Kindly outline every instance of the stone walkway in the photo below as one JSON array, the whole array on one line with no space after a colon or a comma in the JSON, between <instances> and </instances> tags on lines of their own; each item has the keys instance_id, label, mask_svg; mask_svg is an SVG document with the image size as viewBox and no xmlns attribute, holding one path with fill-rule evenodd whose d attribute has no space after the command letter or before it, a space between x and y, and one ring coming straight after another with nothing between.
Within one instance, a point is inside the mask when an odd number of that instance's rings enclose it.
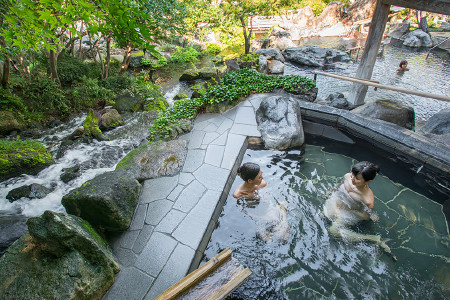
<instances>
[{"instance_id":1,"label":"stone walkway","mask_svg":"<svg viewBox=\"0 0 450 300\"><path fill-rule=\"evenodd\" d=\"M255 111L259 106L261 100L249 98L224 114L202 114L195 119L193 131L179 138L188 140L188 151L185 163L180 174L172 177L163 177L144 181L139 202L130 228L113 243L112 247L121 267L114 284L103 298L110 300L153 299L198 267L225 200L236 175L236 170L247 147L247 136L260 137L255 118Z\"/></svg>"}]
</instances>

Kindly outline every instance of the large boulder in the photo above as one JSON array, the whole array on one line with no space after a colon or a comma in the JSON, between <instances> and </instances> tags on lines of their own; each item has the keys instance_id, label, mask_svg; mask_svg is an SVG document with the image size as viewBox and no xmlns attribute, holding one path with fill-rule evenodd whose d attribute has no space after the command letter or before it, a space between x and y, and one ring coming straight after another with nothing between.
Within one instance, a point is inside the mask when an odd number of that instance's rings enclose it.
<instances>
[{"instance_id":1,"label":"large boulder","mask_svg":"<svg viewBox=\"0 0 450 300\"><path fill-rule=\"evenodd\" d=\"M445 32L446 32L450 31L450 22L442 22L439 28L443 30Z\"/></svg>"},{"instance_id":2,"label":"large boulder","mask_svg":"<svg viewBox=\"0 0 450 300\"><path fill-rule=\"evenodd\" d=\"M269 44L271 48L274 48L282 50L282 51L288 48L292 48L296 46L294 42L289 38L287 37L283 37L271 36L269 39ZM284 57L283 60L284 62Z\"/></svg>"},{"instance_id":3,"label":"large boulder","mask_svg":"<svg viewBox=\"0 0 450 300\"><path fill-rule=\"evenodd\" d=\"M235 71L240 69L239 65L237 61L237 59L228 59L230 60L226 60L227 71Z\"/></svg>"},{"instance_id":4,"label":"large boulder","mask_svg":"<svg viewBox=\"0 0 450 300\"><path fill-rule=\"evenodd\" d=\"M24 129L25 128L25 124L19 119L21 118L16 117L14 113L10 111L0 111L0 136L6 135L14 131L20 131Z\"/></svg>"},{"instance_id":5,"label":"large boulder","mask_svg":"<svg viewBox=\"0 0 450 300\"><path fill-rule=\"evenodd\" d=\"M115 103L113 107L120 113L141 111L144 109L145 103L145 99L144 99L138 94L134 94L126 93L124 94L119 96L115 99Z\"/></svg>"},{"instance_id":6,"label":"large boulder","mask_svg":"<svg viewBox=\"0 0 450 300\"><path fill-rule=\"evenodd\" d=\"M123 118L116 109L104 109L106 110L102 113L101 118L99 121L99 126L100 130L110 130L120 126L124 126L125 122Z\"/></svg>"},{"instance_id":7,"label":"large boulder","mask_svg":"<svg viewBox=\"0 0 450 300\"><path fill-rule=\"evenodd\" d=\"M260 55L258 59L259 68L259 72L264 73L262 74L267 74L268 72L268 60L264 55Z\"/></svg>"},{"instance_id":8,"label":"large boulder","mask_svg":"<svg viewBox=\"0 0 450 300\"><path fill-rule=\"evenodd\" d=\"M279 49L271 48L267 49L261 49L256 51L255 53L263 56L268 60L278 60L284 62L285 60Z\"/></svg>"},{"instance_id":9,"label":"large boulder","mask_svg":"<svg viewBox=\"0 0 450 300\"><path fill-rule=\"evenodd\" d=\"M346 109L346 110L350 108L350 106L346 98L342 93L338 92L335 92L331 94L326 98L326 103L329 107L330 106L340 109Z\"/></svg>"},{"instance_id":10,"label":"large boulder","mask_svg":"<svg viewBox=\"0 0 450 300\"><path fill-rule=\"evenodd\" d=\"M325 48L319 46L305 45L305 46L286 49L284 53L284 58L288 61L303 65L315 67L320 67L337 65L339 63L346 63L351 61L351 60L347 53L333 49Z\"/></svg>"},{"instance_id":11,"label":"large boulder","mask_svg":"<svg viewBox=\"0 0 450 300\"><path fill-rule=\"evenodd\" d=\"M408 129L413 130L415 125L415 114L413 108L398 101L393 100L389 99L379 99L372 102L370 102L363 105L352 110L351 112L367 117L379 119L392 123L399 125Z\"/></svg>"},{"instance_id":12,"label":"large boulder","mask_svg":"<svg viewBox=\"0 0 450 300\"><path fill-rule=\"evenodd\" d=\"M256 113L256 120L266 148L283 150L288 148L300 146L304 143L304 135L301 117L300 107L297 101L281 96L270 96L262 101Z\"/></svg>"},{"instance_id":13,"label":"large boulder","mask_svg":"<svg viewBox=\"0 0 450 300\"><path fill-rule=\"evenodd\" d=\"M431 47L433 44L430 35L424 31L420 29L417 29L407 34L404 40L403 45L410 47L418 48L423 47Z\"/></svg>"},{"instance_id":14,"label":"large boulder","mask_svg":"<svg viewBox=\"0 0 450 300\"><path fill-rule=\"evenodd\" d=\"M35 175L55 162L54 161L51 154L40 142L26 140L28 141L2 141L0 144L0 181L1 181L24 174Z\"/></svg>"},{"instance_id":15,"label":"large boulder","mask_svg":"<svg viewBox=\"0 0 450 300\"><path fill-rule=\"evenodd\" d=\"M116 168L126 170L133 173L135 178L140 181L163 176L172 176L178 173L184 164L185 159L187 152L187 144L185 140L174 140L166 142L162 141L146 143L128 153L118 164Z\"/></svg>"},{"instance_id":16,"label":"large boulder","mask_svg":"<svg viewBox=\"0 0 450 300\"><path fill-rule=\"evenodd\" d=\"M443 135L450 134L450 109L444 109L435 114L429 119L427 121L423 127L422 126L421 130L424 134L428 134Z\"/></svg>"},{"instance_id":17,"label":"large boulder","mask_svg":"<svg viewBox=\"0 0 450 300\"><path fill-rule=\"evenodd\" d=\"M105 242L85 220L72 216L46 211L42 216L31 218L27 221L29 232L14 243L0 259L0 283L0 299L101 299L114 281L115 275L120 270Z\"/></svg>"},{"instance_id":18,"label":"large boulder","mask_svg":"<svg viewBox=\"0 0 450 300\"><path fill-rule=\"evenodd\" d=\"M339 23L346 13L346 9L343 3L336 1L332 1L334 2L329 3L318 18L317 17L318 28L321 28L333 25Z\"/></svg>"},{"instance_id":19,"label":"large boulder","mask_svg":"<svg viewBox=\"0 0 450 300\"><path fill-rule=\"evenodd\" d=\"M98 229L108 231L123 231L129 227L137 205L141 188L141 184L134 178L133 174L126 170L117 170L105 173L98 176L89 181L85 182L82 186L71 191L63 197L62 203L68 213L81 217L89 222Z\"/></svg>"},{"instance_id":20,"label":"large boulder","mask_svg":"<svg viewBox=\"0 0 450 300\"><path fill-rule=\"evenodd\" d=\"M188 69L187 71L186 69L180 77L179 80L182 81L193 81L200 78L199 73L197 70L192 69Z\"/></svg>"},{"instance_id":21,"label":"large boulder","mask_svg":"<svg viewBox=\"0 0 450 300\"><path fill-rule=\"evenodd\" d=\"M25 197L31 199L41 199L48 195L51 191L51 190L44 186L36 183L32 183L34 184L22 186L12 190L7 194L6 199L10 201L8 202L13 202L20 199L20 198Z\"/></svg>"},{"instance_id":22,"label":"large boulder","mask_svg":"<svg viewBox=\"0 0 450 300\"><path fill-rule=\"evenodd\" d=\"M390 26L389 31L387 35L392 38L399 39L401 39L405 34L409 33L410 25L410 23L395 23Z\"/></svg>"},{"instance_id":23,"label":"large boulder","mask_svg":"<svg viewBox=\"0 0 450 300\"><path fill-rule=\"evenodd\" d=\"M284 68L285 66L283 62L276 60L270 60L272 61L268 61L268 69L269 73L274 74L283 74L284 72Z\"/></svg>"},{"instance_id":24,"label":"large boulder","mask_svg":"<svg viewBox=\"0 0 450 300\"><path fill-rule=\"evenodd\" d=\"M295 26L297 28L315 28L317 23L317 20L313 11L311 7L307 6L304 7L300 9L298 9L296 13L293 17L292 22Z\"/></svg>"},{"instance_id":25,"label":"large boulder","mask_svg":"<svg viewBox=\"0 0 450 300\"><path fill-rule=\"evenodd\" d=\"M347 16L344 19L344 23L349 24L351 24L355 22L364 20L372 18L375 8L377 1L378 0L357 0L353 2L353 4L348 8L347 12Z\"/></svg>"}]
</instances>

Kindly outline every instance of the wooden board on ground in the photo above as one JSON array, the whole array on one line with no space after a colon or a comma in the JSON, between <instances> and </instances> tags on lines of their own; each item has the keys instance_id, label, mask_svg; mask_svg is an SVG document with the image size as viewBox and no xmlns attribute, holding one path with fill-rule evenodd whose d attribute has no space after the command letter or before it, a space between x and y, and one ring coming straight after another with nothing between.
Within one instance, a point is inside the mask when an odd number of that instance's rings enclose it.
<instances>
[{"instance_id":1,"label":"wooden board on ground","mask_svg":"<svg viewBox=\"0 0 450 300\"><path fill-rule=\"evenodd\" d=\"M193 299L197 300L202 299L223 299L242 284L252 273L249 268L244 268L237 260L231 257L232 251L228 248L215 256L199 268L182 279L156 298L155 300L182 299Z\"/></svg>"}]
</instances>

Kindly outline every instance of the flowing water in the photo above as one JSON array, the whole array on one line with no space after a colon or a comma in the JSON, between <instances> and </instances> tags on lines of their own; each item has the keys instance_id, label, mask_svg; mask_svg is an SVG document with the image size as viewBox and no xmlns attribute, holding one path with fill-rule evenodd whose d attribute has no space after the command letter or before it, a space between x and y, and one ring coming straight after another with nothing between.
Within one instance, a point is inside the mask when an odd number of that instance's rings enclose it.
<instances>
[{"instance_id":1,"label":"flowing water","mask_svg":"<svg viewBox=\"0 0 450 300\"><path fill-rule=\"evenodd\" d=\"M387 171L389 163L383 165L381 172L370 185L375 195L375 211L380 218L377 223L366 221L350 229L363 234L379 234L383 240L387 240L397 261L373 244L366 242L348 243L333 236L327 231L331 223L322 215L322 208L332 189L342 181L343 176L357 160L344 155L326 152L322 146L308 145L303 149L289 151L247 150L243 162L255 162L261 166L263 176L269 185L260 191L260 201L236 200L231 195L233 191L242 181L239 177L235 180L217 225L205 252L206 261L228 246L233 252L233 256L253 272L252 276L227 299L448 299L450 295L450 240L449 231L441 205L383 175L383 168ZM392 171L398 168L390 163Z\"/></svg>"},{"instance_id":2,"label":"flowing water","mask_svg":"<svg viewBox=\"0 0 450 300\"><path fill-rule=\"evenodd\" d=\"M30 217L41 215L46 209L58 212L65 212L64 208L61 204L61 198L71 190L80 186L85 182L103 173L114 170L117 163L130 151L145 141L149 133L149 129L156 116L154 112L144 112L132 114L123 115L126 125L104 133L109 140L100 142L95 140L88 144L80 144L70 148L61 158L56 159L56 163L43 170L38 175L24 175L10 179L0 183L0 255L16 239L26 231L25 221ZM55 158L62 139L70 134L77 128L82 126L87 115L80 115L68 123L46 131L42 133L42 138L38 140L43 143ZM42 199L34 199L22 198L12 203L6 199L8 192L16 188L37 182L53 191ZM60 178L65 169L76 165L80 166L80 175L74 180L64 183Z\"/></svg>"},{"instance_id":3,"label":"flowing water","mask_svg":"<svg viewBox=\"0 0 450 300\"><path fill-rule=\"evenodd\" d=\"M396 47L386 44L383 55L377 58L371 80L379 81L381 84L390 85L416 91L450 96L450 60L431 53L427 59L427 49L419 50L406 47ZM382 98L395 99L414 107L417 120L427 120L434 114L443 109L450 109L450 102L428 98L381 89L375 91L373 87L369 87L365 101L369 102ZM341 92L348 98L353 84L352 82L336 79L321 75L317 75L318 98L324 99L333 92ZM364 40L359 40L340 38L315 38L302 41L299 45L306 43L341 50L364 45ZM313 72L316 68L303 67L286 64L284 75L296 74L314 78ZM350 63L346 69L331 68L324 71L355 77L358 64ZM409 70L400 75L396 71L401 60L407 60Z\"/></svg>"}]
</instances>

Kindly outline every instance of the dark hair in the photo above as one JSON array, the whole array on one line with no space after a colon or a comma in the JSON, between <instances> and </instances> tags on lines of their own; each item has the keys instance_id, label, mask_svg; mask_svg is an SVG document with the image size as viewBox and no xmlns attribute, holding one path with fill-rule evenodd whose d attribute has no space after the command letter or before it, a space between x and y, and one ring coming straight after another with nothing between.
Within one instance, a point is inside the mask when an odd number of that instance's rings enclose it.
<instances>
[{"instance_id":1,"label":"dark hair","mask_svg":"<svg viewBox=\"0 0 450 300\"><path fill-rule=\"evenodd\" d=\"M237 169L237 174L246 182L251 179L251 180L255 179L258 174L260 170L260 166L259 165L255 163L248 162L246 163L245 163Z\"/></svg>"},{"instance_id":2,"label":"dark hair","mask_svg":"<svg viewBox=\"0 0 450 300\"><path fill-rule=\"evenodd\" d=\"M402 66L402 65L406 65L409 63L405 60L402 60L399 65L400 69Z\"/></svg>"},{"instance_id":3,"label":"dark hair","mask_svg":"<svg viewBox=\"0 0 450 300\"><path fill-rule=\"evenodd\" d=\"M355 177L356 175L361 174L364 180L367 181L372 180L374 179L376 175L380 170L379 166L367 161L363 161L358 163L353 166L351 171Z\"/></svg>"}]
</instances>

